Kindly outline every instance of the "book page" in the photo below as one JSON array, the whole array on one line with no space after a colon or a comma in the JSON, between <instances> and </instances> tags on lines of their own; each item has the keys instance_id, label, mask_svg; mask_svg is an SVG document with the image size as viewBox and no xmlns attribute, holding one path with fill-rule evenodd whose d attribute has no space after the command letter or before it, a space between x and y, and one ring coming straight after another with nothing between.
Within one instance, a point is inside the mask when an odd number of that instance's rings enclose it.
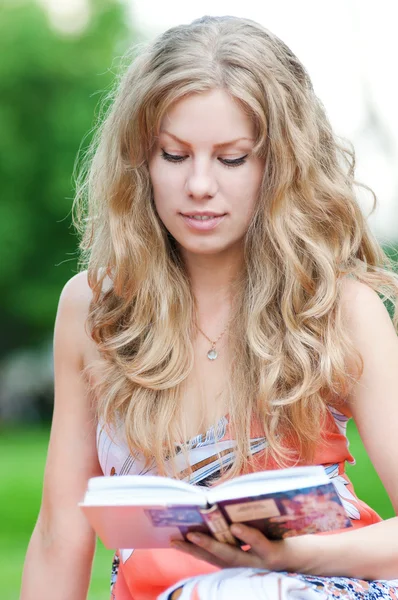
<instances>
[{"instance_id":1,"label":"book page","mask_svg":"<svg viewBox=\"0 0 398 600\"><path fill-rule=\"evenodd\" d=\"M205 492L202 488L174 479L157 476L128 476L106 476L91 478L88 483L88 488L84 498L83 505L117 505L128 504L135 505L140 504L147 505L156 504L160 498L162 503L196 504L205 505L207 501L205 496Z\"/></svg>"},{"instance_id":2,"label":"book page","mask_svg":"<svg viewBox=\"0 0 398 600\"><path fill-rule=\"evenodd\" d=\"M266 471L240 476L210 489L207 494L208 501L212 504L229 499L235 499L263 494L267 494L327 484L331 482L322 465L312 467L298 467L286 469Z\"/></svg>"}]
</instances>

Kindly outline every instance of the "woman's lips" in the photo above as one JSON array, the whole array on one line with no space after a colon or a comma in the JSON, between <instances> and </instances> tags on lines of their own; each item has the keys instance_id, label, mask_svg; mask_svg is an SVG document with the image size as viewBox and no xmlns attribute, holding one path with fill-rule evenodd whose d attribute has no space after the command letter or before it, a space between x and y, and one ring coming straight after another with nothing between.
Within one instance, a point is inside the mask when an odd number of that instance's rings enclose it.
<instances>
[{"instance_id":1,"label":"woman's lips","mask_svg":"<svg viewBox=\"0 0 398 600\"><path fill-rule=\"evenodd\" d=\"M206 231L214 229L226 216L225 214L217 216L212 216L209 218L203 219L198 219L188 215L180 214L188 227L197 231Z\"/></svg>"}]
</instances>

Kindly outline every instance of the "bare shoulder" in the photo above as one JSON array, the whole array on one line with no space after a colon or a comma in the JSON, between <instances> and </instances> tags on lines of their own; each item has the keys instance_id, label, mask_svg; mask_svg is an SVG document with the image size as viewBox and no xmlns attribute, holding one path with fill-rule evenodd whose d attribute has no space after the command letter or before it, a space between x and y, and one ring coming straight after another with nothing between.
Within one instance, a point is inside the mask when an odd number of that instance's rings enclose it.
<instances>
[{"instance_id":1,"label":"bare shoulder","mask_svg":"<svg viewBox=\"0 0 398 600\"><path fill-rule=\"evenodd\" d=\"M87 271L83 271L72 277L65 285L61 293L59 301L54 334L55 342L55 351L59 345L63 355L67 354L72 360L82 366L86 363L86 358L88 355L92 356L95 351L94 343L89 335L87 328L87 319L93 294L88 282ZM62 342L57 345L57 341Z\"/></svg>"},{"instance_id":2,"label":"bare shoulder","mask_svg":"<svg viewBox=\"0 0 398 600\"><path fill-rule=\"evenodd\" d=\"M67 281L61 293L60 300L60 306L68 310L76 311L77 313L81 312L85 315L88 314L89 306L92 299L92 291L89 285L88 280L87 271L82 271Z\"/></svg>"},{"instance_id":3,"label":"bare shoulder","mask_svg":"<svg viewBox=\"0 0 398 600\"><path fill-rule=\"evenodd\" d=\"M362 359L364 368L361 381L365 383L370 372L373 372L372 379L379 375L388 364L392 366L392 361L398 361L398 338L391 318L383 301L376 291L366 284L354 279L345 278L341 290L341 309L345 330ZM357 373L357 363L355 357L347 357L347 368L349 373L355 377Z\"/></svg>"},{"instance_id":4,"label":"bare shoulder","mask_svg":"<svg viewBox=\"0 0 398 600\"><path fill-rule=\"evenodd\" d=\"M64 304L72 310L75 310L83 313L83 316L88 314L90 303L93 298L93 293L89 283L87 270L80 272L67 281L62 291L60 299L60 304L64 305ZM102 286L103 292L108 291L112 286L112 282L108 275L104 280Z\"/></svg>"},{"instance_id":5,"label":"bare shoulder","mask_svg":"<svg viewBox=\"0 0 398 600\"><path fill-rule=\"evenodd\" d=\"M364 329L370 333L378 329L381 325L383 330L389 330L394 332L394 328L386 306L376 291L366 284L354 279L345 278L341 287L341 299L343 315L347 323L353 331L360 329L365 333Z\"/></svg>"},{"instance_id":6,"label":"bare shoulder","mask_svg":"<svg viewBox=\"0 0 398 600\"><path fill-rule=\"evenodd\" d=\"M369 286L359 281L347 279L344 283L341 296L343 316L347 327L347 331L356 349L362 357L364 369L361 378L361 385L356 387L355 394L361 398L373 390L372 399L381 397L388 398L389 394L385 388L387 380L392 389L396 389L398 382L398 338L393 322L383 301L378 294ZM362 400L362 405L367 404ZM357 407L361 404L357 402Z\"/></svg>"},{"instance_id":7,"label":"bare shoulder","mask_svg":"<svg viewBox=\"0 0 398 600\"><path fill-rule=\"evenodd\" d=\"M55 329L55 341L60 338L62 347L72 357L82 366L86 366L95 360L99 358L98 349L89 332L87 319L89 315L90 305L93 299L93 292L89 284L87 271L82 271L71 278L65 285L61 293L59 301ZM102 286L102 291L105 292L112 288L112 282L109 277L105 277Z\"/></svg>"},{"instance_id":8,"label":"bare shoulder","mask_svg":"<svg viewBox=\"0 0 398 600\"><path fill-rule=\"evenodd\" d=\"M342 280L341 292L342 290L342 300L347 303L348 303L347 307L353 302L360 300L375 298L379 298L378 294L368 285L356 279L347 277Z\"/></svg>"}]
</instances>

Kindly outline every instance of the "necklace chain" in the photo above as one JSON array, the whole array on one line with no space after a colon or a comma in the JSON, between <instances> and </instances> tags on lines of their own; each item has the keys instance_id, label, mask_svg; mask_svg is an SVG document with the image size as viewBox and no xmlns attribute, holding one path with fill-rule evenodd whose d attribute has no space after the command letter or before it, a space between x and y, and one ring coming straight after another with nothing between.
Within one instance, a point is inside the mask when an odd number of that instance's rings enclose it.
<instances>
[{"instance_id":1,"label":"necklace chain","mask_svg":"<svg viewBox=\"0 0 398 600\"><path fill-rule=\"evenodd\" d=\"M212 340L204 333L200 327L196 324L198 331L210 342L211 346L211 347L207 354L209 360L214 360L217 358L218 354L215 348L217 344L226 332L229 326L230 322L230 320L229 320L225 327L218 337L217 336L216 340Z\"/></svg>"}]
</instances>

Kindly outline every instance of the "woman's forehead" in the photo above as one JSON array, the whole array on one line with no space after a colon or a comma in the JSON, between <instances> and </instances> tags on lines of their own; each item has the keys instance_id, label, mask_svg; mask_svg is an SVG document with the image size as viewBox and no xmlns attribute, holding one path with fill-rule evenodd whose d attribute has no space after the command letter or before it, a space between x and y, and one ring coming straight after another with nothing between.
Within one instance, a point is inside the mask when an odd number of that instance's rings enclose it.
<instances>
[{"instance_id":1,"label":"woman's forehead","mask_svg":"<svg viewBox=\"0 0 398 600\"><path fill-rule=\"evenodd\" d=\"M231 96L222 90L212 90L211 92L189 95L174 103L165 113L159 124L158 135L177 142L189 147L195 142L200 143L204 141L211 142L215 148L223 148L239 143L249 143L255 141L255 125L253 120Z\"/></svg>"}]
</instances>

